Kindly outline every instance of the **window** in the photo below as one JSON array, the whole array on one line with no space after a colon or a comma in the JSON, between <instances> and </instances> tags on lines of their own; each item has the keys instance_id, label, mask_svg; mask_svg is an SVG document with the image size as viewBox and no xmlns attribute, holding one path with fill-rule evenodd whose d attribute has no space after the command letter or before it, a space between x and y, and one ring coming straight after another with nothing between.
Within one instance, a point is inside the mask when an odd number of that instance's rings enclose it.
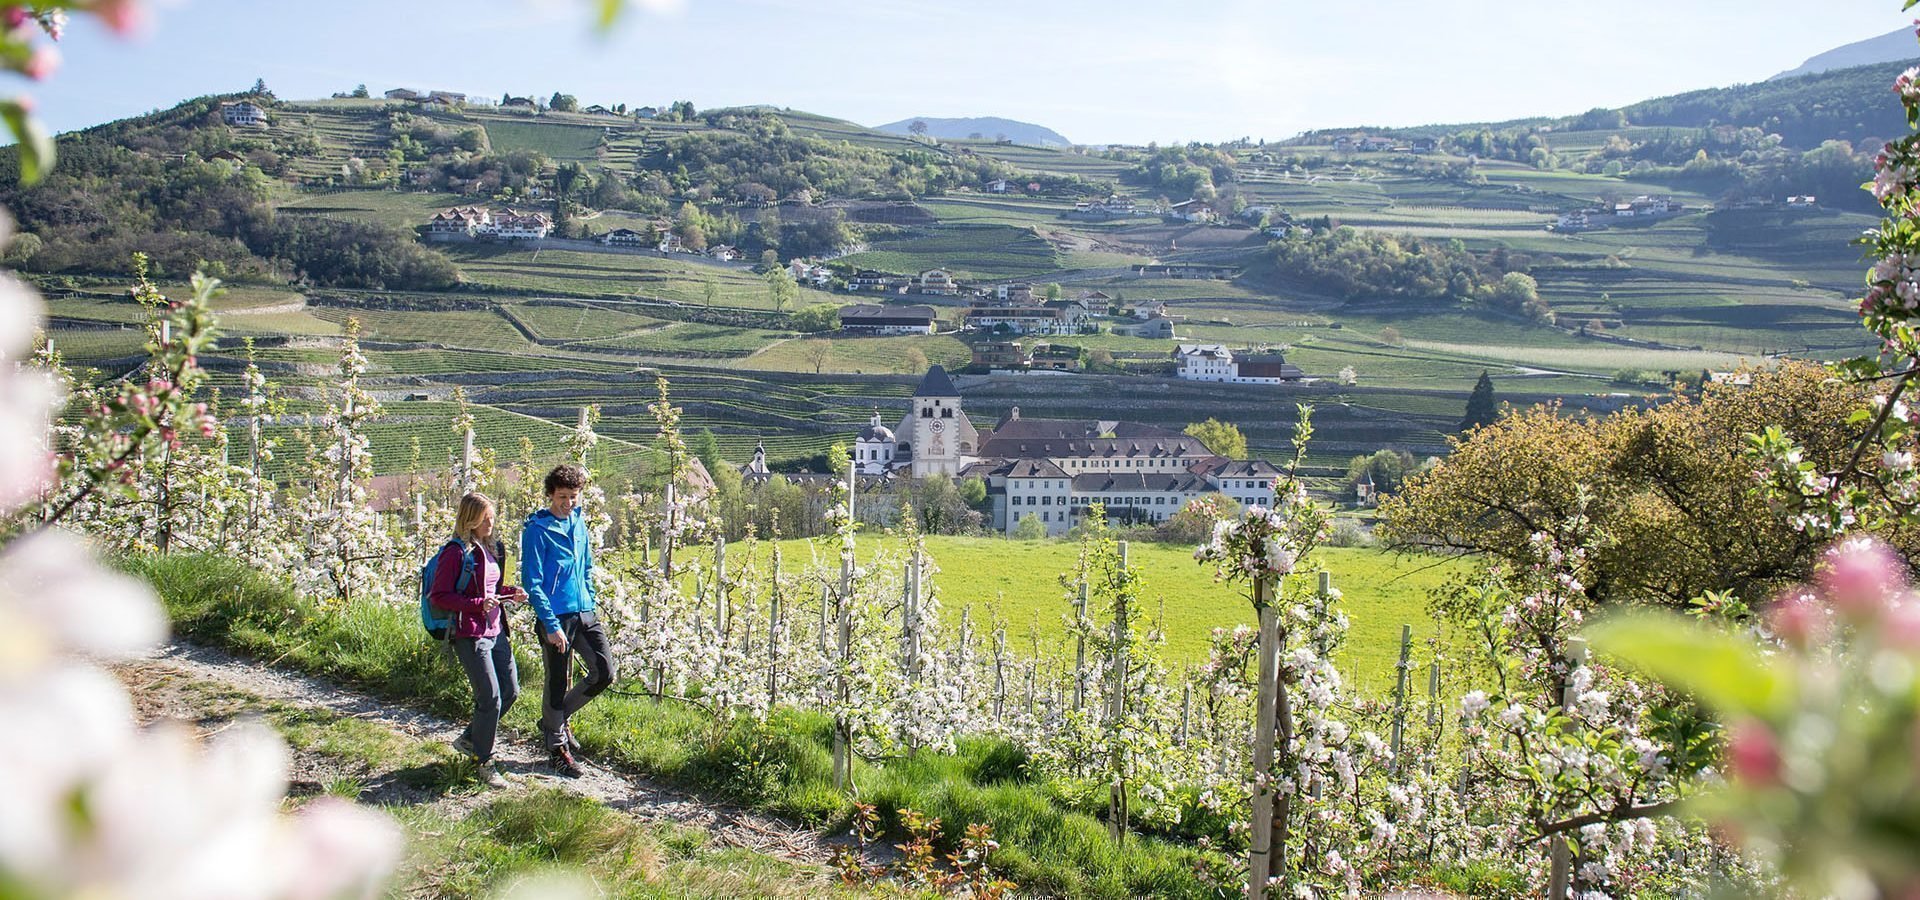
<instances>
[{"instance_id":1,"label":"window","mask_svg":"<svg viewBox=\"0 0 1920 900\"><path fill-rule=\"evenodd\" d=\"M1048 506L1052 505L1053 498L1050 496L1041 496L1041 504Z\"/></svg>"},{"instance_id":2,"label":"window","mask_svg":"<svg viewBox=\"0 0 1920 900\"><path fill-rule=\"evenodd\" d=\"M946 419L952 418L952 409L948 408L941 408L941 418Z\"/></svg>"},{"instance_id":3,"label":"window","mask_svg":"<svg viewBox=\"0 0 1920 900\"><path fill-rule=\"evenodd\" d=\"M922 408L921 413L921 418L933 418L933 410L930 408Z\"/></svg>"},{"instance_id":4,"label":"window","mask_svg":"<svg viewBox=\"0 0 1920 900\"><path fill-rule=\"evenodd\" d=\"M1010 505L1017 506L1021 505L1021 496L1015 495L1010 498Z\"/></svg>"},{"instance_id":5,"label":"window","mask_svg":"<svg viewBox=\"0 0 1920 900\"><path fill-rule=\"evenodd\" d=\"M1050 522L1050 512L1043 511L1042 516L1042 522Z\"/></svg>"}]
</instances>

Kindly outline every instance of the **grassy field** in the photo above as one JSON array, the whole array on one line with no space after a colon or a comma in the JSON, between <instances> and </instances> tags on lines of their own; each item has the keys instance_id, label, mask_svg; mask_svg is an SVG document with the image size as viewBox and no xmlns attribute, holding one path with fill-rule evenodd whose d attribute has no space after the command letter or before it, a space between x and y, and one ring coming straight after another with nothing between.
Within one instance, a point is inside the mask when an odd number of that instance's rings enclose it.
<instances>
[{"instance_id":1,"label":"grassy field","mask_svg":"<svg viewBox=\"0 0 1920 900\"><path fill-rule=\"evenodd\" d=\"M1064 618L1073 611L1057 578L1076 571L1078 543L1062 540L1024 542L992 537L971 538L936 536L927 538L928 550L940 571L930 584L938 590L946 625L956 628L963 610L969 610L977 629L997 620L1008 629L1009 645L1023 652L1036 632L1044 655L1071 658ZM1451 632L1426 609L1427 594L1467 568L1464 562L1426 557L1403 557L1370 548L1322 548L1312 557L1330 572L1352 626L1341 663L1352 687L1372 696L1392 687L1401 625L1413 625L1419 658L1428 658L1422 642L1434 637L1450 644ZM1174 663L1199 663L1205 660L1211 630L1255 623L1253 607L1240 587L1214 581L1212 569L1194 562L1191 547L1136 542L1130 546L1130 562L1141 570L1146 613L1165 631L1165 656ZM782 543L787 561L833 560L838 550L812 541L795 540ZM885 538L862 538L862 556L890 546Z\"/></svg>"},{"instance_id":2,"label":"grassy field","mask_svg":"<svg viewBox=\"0 0 1920 900\"><path fill-rule=\"evenodd\" d=\"M868 251L843 258L846 265L903 273L915 273L935 268L946 268L962 279L985 279L1022 277L1058 270L1059 262L1052 246L1029 229L1002 225L949 226L922 232L906 238L875 242Z\"/></svg>"},{"instance_id":3,"label":"grassy field","mask_svg":"<svg viewBox=\"0 0 1920 900\"><path fill-rule=\"evenodd\" d=\"M444 247L471 283L515 291L562 293L595 296L638 297L704 306L706 284L713 283L718 290L715 303L726 306L772 309L772 303L766 281L746 269L705 264L646 253L606 253L549 249L535 250L499 245L451 244ZM834 295L803 287L796 306L835 301Z\"/></svg>"},{"instance_id":4,"label":"grassy field","mask_svg":"<svg viewBox=\"0 0 1920 900\"><path fill-rule=\"evenodd\" d=\"M344 326L349 318L359 321L363 338L380 341L431 343L446 346L488 350L523 350L531 346L524 336L495 310L411 310L323 307L313 310L316 316Z\"/></svg>"},{"instance_id":5,"label":"grassy field","mask_svg":"<svg viewBox=\"0 0 1920 900\"><path fill-rule=\"evenodd\" d=\"M967 365L971 359L970 349L958 339L950 336L899 336L865 337L842 337L797 338L780 342L757 352L743 363L746 368L778 371L916 374L924 369L908 365L911 351L917 350L928 363L954 368ZM824 343L827 353L823 359L816 360L815 353Z\"/></svg>"},{"instance_id":6,"label":"grassy field","mask_svg":"<svg viewBox=\"0 0 1920 900\"><path fill-rule=\"evenodd\" d=\"M303 195L278 207L282 212L371 222L408 230L427 223L435 214L453 206L472 205L475 199L454 194L387 190L383 189L335 192Z\"/></svg>"}]
</instances>

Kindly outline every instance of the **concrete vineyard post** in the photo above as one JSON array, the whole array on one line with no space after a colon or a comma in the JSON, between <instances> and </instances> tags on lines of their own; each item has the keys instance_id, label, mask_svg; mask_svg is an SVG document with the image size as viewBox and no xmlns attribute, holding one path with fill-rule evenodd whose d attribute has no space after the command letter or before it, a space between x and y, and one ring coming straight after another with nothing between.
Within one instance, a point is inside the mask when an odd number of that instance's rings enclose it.
<instances>
[{"instance_id":1,"label":"concrete vineyard post","mask_svg":"<svg viewBox=\"0 0 1920 900\"><path fill-rule=\"evenodd\" d=\"M459 493L463 495L475 489L475 474L473 470L473 461L475 450L475 430L470 427L463 431L463 451L459 466Z\"/></svg>"},{"instance_id":2,"label":"concrete vineyard post","mask_svg":"<svg viewBox=\"0 0 1920 900\"><path fill-rule=\"evenodd\" d=\"M1074 708L1081 711L1085 708L1087 680L1086 647L1085 629L1076 627L1076 650L1073 693ZM1078 593L1075 603L1076 625L1085 619L1088 602L1088 587L1086 563L1083 555L1080 566Z\"/></svg>"},{"instance_id":3,"label":"concrete vineyard post","mask_svg":"<svg viewBox=\"0 0 1920 900\"><path fill-rule=\"evenodd\" d=\"M1128 578L1129 545L1125 540L1117 544L1118 560L1116 603L1113 627L1113 641L1110 718L1111 754L1109 825L1111 835L1116 842L1123 841L1127 829L1128 795L1125 778L1128 764L1125 741L1126 691L1131 624L1125 584Z\"/></svg>"},{"instance_id":4,"label":"concrete vineyard post","mask_svg":"<svg viewBox=\"0 0 1920 900\"><path fill-rule=\"evenodd\" d=\"M773 560L773 574L770 593L770 606L767 636L768 665L767 706L770 713L777 706L779 699L779 671L781 647L783 602L782 557L780 548L775 544Z\"/></svg>"},{"instance_id":5,"label":"concrete vineyard post","mask_svg":"<svg viewBox=\"0 0 1920 900\"><path fill-rule=\"evenodd\" d=\"M1401 635L1399 654L1395 669L1396 678L1390 746L1392 771L1398 773L1402 767L1402 757L1405 723L1407 685L1410 665L1411 624L1403 624Z\"/></svg>"}]
</instances>

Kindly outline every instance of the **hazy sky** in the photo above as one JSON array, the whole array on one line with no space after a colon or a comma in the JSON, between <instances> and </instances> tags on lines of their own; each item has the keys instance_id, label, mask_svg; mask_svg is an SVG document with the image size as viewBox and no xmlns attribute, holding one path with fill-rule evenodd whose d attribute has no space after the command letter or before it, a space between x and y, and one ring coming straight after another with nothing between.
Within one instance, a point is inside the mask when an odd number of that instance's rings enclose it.
<instances>
[{"instance_id":1,"label":"hazy sky","mask_svg":"<svg viewBox=\"0 0 1920 900\"><path fill-rule=\"evenodd\" d=\"M1822 51L1910 24L1896 0L1625 0L1591 3L1550 0L1351 0L1308 4L1286 0L943 0L651 0L604 39L590 33L586 2L554 0L161 0L146 38L126 42L79 24L63 44L67 67L34 91L46 122L63 131L170 105L193 95L241 90L262 76L281 98L311 98L365 84L376 93L395 86L456 90L480 95L573 93L586 103L656 105L687 98L701 108L768 102L874 125L913 116L998 116L1040 123L1082 143L1281 138L1312 128L1473 121L1571 113L1698 88L1761 80Z\"/></svg>"}]
</instances>

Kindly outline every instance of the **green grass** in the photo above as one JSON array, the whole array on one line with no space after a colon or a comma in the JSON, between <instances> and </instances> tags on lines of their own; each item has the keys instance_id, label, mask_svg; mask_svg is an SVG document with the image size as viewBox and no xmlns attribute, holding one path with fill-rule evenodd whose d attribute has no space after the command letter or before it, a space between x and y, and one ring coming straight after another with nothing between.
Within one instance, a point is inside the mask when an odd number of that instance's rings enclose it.
<instances>
[{"instance_id":1,"label":"green grass","mask_svg":"<svg viewBox=\"0 0 1920 900\"><path fill-rule=\"evenodd\" d=\"M864 797L886 809L910 808L941 818L955 835L969 822L988 822L1003 845L999 860L1013 879L1031 891L1070 897L1207 897L1191 874L1196 852L1156 838L1138 835L1117 848L1094 817L1062 806L1022 767L1023 753L1000 740L963 740L955 754L924 752L908 762L873 764L856 760L853 776ZM469 701L465 681L421 633L411 608L357 603L330 607L299 597L283 585L229 561L203 557L175 556L128 558L126 565L156 586L180 634L453 716L462 715ZM829 721L824 715L782 712L762 726L744 720L716 723L683 706L609 693L588 707L573 721L587 752L627 767L819 826L845 828L850 808L830 786ZM516 704L508 726L527 731L537 704ZM536 671L523 656L523 671Z\"/></svg>"},{"instance_id":2,"label":"green grass","mask_svg":"<svg viewBox=\"0 0 1920 900\"><path fill-rule=\"evenodd\" d=\"M457 263L470 283L514 291L567 294L594 297L637 297L696 306L706 305L705 287L709 282L717 287L716 305L768 309L773 308L766 281L749 270L694 262L690 260L642 253L604 253L570 250L530 250L505 245L449 244L442 248ZM804 287L794 308L820 302L833 302L834 295Z\"/></svg>"},{"instance_id":3,"label":"green grass","mask_svg":"<svg viewBox=\"0 0 1920 900\"><path fill-rule=\"evenodd\" d=\"M629 312L581 305L516 304L504 310L543 339L569 342L611 338L639 329L664 325L665 321Z\"/></svg>"},{"instance_id":4,"label":"green grass","mask_svg":"<svg viewBox=\"0 0 1920 900\"><path fill-rule=\"evenodd\" d=\"M1041 646L1071 656L1063 617L1072 611L1055 576L1074 571L1078 557L1078 543L1065 540L1024 542L991 537L927 537L928 552L942 570L931 582L938 589L949 626L956 625L963 609L972 607L975 623L996 615L1006 624L1011 645L1025 647L1030 627L1037 627ZM1374 696L1391 687L1401 625L1410 624L1421 641L1445 631L1424 606L1427 594L1464 569L1464 563L1427 557L1400 557L1370 548L1321 548L1315 556L1332 575L1352 627L1341 663L1352 687ZM1212 570L1193 561L1191 547L1135 542L1130 547L1130 562L1141 569L1149 615L1164 616L1166 658L1177 663L1197 663L1205 660L1211 630L1256 622L1251 604L1238 587L1213 581ZM807 560L815 548L810 541L795 540L782 543L787 560ZM889 543L885 538L862 541L863 554Z\"/></svg>"},{"instance_id":5,"label":"green grass","mask_svg":"<svg viewBox=\"0 0 1920 900\"><path fill-rule=\"evenodd\" d=\"M711 356L743 356L782 337L787 333L760 329L689 322L675 322L654 327L644 328L613 338L577 344L580 349L627 351L665 356L682 355Z\"/></svg>"},{"instance_id":6,"label":"green grass","mask_svg":"<svg viewBox=\"0 0 1920 900\"><path fill-rule=\"evenodd\" d=\"M531 119L523 120L501 116L487 116L482 123L493 151L531 150L541 152L557 162L594 160L604 131L602 126L569 124Z\"/></svg>"},{"instance_id":7,"label":"green grass","mask_svg":"<svg viewBox=\"0 0 1920 900\"><path fill-rule=\"evenodd\" d=\"M488 898L525 879L561 874L588 882L593 895L624 900L733 900L745 897L797 900L842 893L816 874L770 856L715 845L705 832L661 823L645 823L563 790L543 788L500 796L460 815L423 806L391 810L409 838L410 854L389 889L394 895L454 898Z\"/></svg>"},{"instance_id":8,"label":"green grass","mask_svg":"<svg viewBox=\"0 0 1920 900\"><path fill-rule=\"evenodd\" d=\"M315 316L343 325L350 318L359 320L363 339L389 342L438 344L444 346L488 350L522 350L531 347L526 338L496 311L490 309L441 311L328 307L314 309Z\"/></svg>"},{"instance_id":9,"label":"green grass","mask_svg":"<svg viewBox=\"0 0 1920 900\"><path fill-rule=\"evenodd\" d=\"M305 195L277 207L284 214L288 213L346 219L375 223L408 230L427 223L435 214L451 207L475 204L474 198L448 193L395 191L382 189Z\"/></svg>"},{"instance_id":10,"label":"green grass","mask_svg":"<svg viewBox=\"0 0 1920 900\"><path fill-rule=\"evenodd\" d=\"M816 371L815 348L824 343L829 353L817 368L823 372L919 374L923 369L909 351L918 350L927 362L953 368L969 365L972 352L958 339L948 335L929 336L832 337L800 338L783 341L753 355L744 364L746 368L811 373Z\"/></svg>"},{"instance_id":11,"label":"green grass","mask_svg":"<svg viewBox=\"0 0 1920 900\"><path fill-rule=\"evenodd\" d=\"M935 268L946 268L963 280L975 280L1029 276L1057 270L1059 265L1054 248L1030 229L1001 225L956 226L927 229L903 238L874 242L868 251L844 257L843 262L850 266L902 273L916 273Z\"/></svg>"}]
</instances>

